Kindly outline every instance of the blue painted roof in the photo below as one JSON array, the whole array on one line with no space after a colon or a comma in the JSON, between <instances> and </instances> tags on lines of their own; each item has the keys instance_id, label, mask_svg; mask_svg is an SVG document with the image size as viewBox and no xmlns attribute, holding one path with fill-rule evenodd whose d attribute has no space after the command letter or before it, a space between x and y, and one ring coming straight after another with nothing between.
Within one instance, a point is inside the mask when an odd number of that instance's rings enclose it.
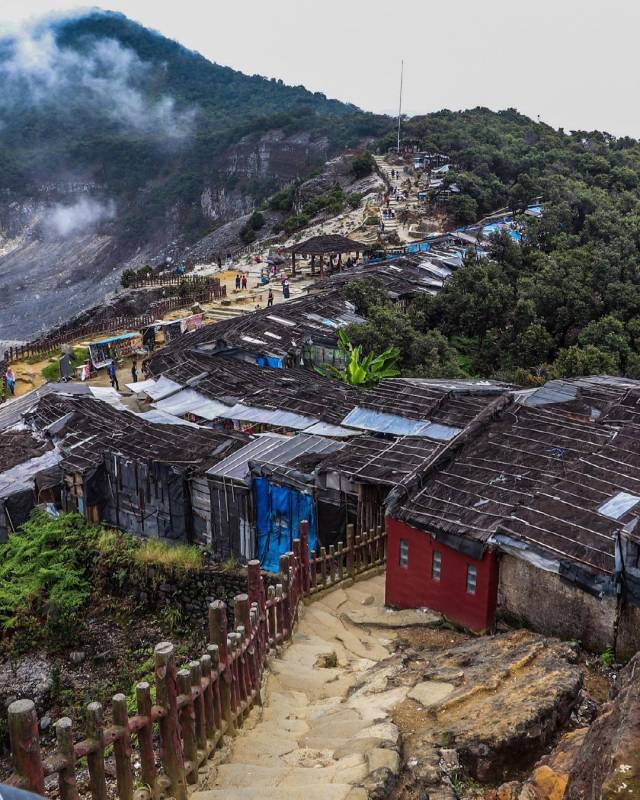
<instances>
[{"instance_id":1,"label":"blue painted roof","mask_svg":"<svg viewBox=\"0 0 640 800\"><path fill-rule=\"evenodd\" d=\"M95 341L90 343L92 345L104 345L123 340L139 337L141 335L138 333L127 333L124 334Z\"/></svg>"}]
</instances>

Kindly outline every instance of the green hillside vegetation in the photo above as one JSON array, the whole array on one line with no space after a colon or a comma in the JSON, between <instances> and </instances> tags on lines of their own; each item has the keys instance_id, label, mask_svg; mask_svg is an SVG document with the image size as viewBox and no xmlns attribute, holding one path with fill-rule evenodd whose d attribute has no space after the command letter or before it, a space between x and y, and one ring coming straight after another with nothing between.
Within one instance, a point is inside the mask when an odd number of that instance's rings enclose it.
<instances>
[{"instance_id":1,"label":"green hillside vegetation","mask_svg":"<svg viewBox=\"0 0 640 800\"><path fill-rule=\"evenodd\" d=\"M200 570L203 565L202 555L195 546L183 545L174 546L155 540L145 540L90 525L78 514L63 514L54 518L37 509L17 533L4 544L0 544L0 642L5 636L15 651L28 650L41 640L52 646L69 644L77 638L82 627L86 607L93 595L100 596L100 574L110 575L116 581L120 575L123 581L130 578L135 565L152 565L161 570Z\"/></svg>"},{"instance_id":2,"label":"green hillside vegetation","mask_svg":"<svg viewBox=\"0 0 640 800\"><path fill-rule=\"evenodd\" d=\"M448 153L457 168L451 177L463 190L452 208L453 223L463 223L507 205L517 213L540 194L544 199L544 215L540 220L524 218L525 234L521 246L504 234L491 237L489 261L471 261L456 272L437 297L421 296L402 312L373 297L367 324L350 331L351 340L375 351L394 345L401 349L400 365L405 373L441 376L466 374L509 377L532 383L547 377L613 372L640 378L640 142L630 138L616 138L601 132L567 132L536 123L513 110L496 113L480 108L463 112L444 111L406 122L405 135L420 138L424 148Z\"/></svg>"}]
</instances>

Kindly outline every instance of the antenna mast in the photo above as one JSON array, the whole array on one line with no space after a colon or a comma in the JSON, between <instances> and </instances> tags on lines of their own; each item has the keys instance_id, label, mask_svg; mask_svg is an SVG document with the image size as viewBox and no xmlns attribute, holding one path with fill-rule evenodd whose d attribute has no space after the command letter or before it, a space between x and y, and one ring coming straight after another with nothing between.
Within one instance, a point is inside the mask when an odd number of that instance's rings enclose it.
<instances>
[{"instance_id":1,"label":"antenna mast","mask_svg":"<svg viewBox=\"0 0 640 800\"><path fill-rule=\"evenodd\" d=\"M400 91L399 102L398 123L397 142L397 149L398 155L400 152L400 146L401 124L402 103L403 81L403 65L404 63L402 59L401 62Z\"/></svg>"}]
</instances>

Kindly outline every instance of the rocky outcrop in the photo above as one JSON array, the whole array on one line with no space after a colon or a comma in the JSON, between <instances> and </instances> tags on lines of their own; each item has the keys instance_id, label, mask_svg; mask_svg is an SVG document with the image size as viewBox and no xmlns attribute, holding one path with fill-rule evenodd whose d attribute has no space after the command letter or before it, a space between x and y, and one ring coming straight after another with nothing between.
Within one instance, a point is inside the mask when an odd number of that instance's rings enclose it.
<instances>
[{"instance_id":1,"label":"rocky outcrop","mask_svg":"<svg viewBox=\"0 0 640 800\"><path fill-rule=\"evenodd\" d=\"M405 765L398 797L426 792L430 797L446 795L454 781L463 775L483 782L492 782L512 776L535 761L567 722L579 697L582 681L582 671L570 662L575 658L572 649L555 640L542 638L526 631L470 640L439 653L406 649L393 657L399 668L391 683L411 686L406 698L394 711L394 720L403 734Z\"/></svg>"},{"instance_id":2,"label":"rocky outcrop","mask_svg":"<svg viewBox=\"0 0 640 800\"><path fill-rule=\"evenodd\" d=\"M640 656L638 653L619 674L615 697L602 708L601 712L589 730L570 770L565 797L569 800L607 800L622 797L632 800L640 797Z\"/></svg>"}]
</instances>

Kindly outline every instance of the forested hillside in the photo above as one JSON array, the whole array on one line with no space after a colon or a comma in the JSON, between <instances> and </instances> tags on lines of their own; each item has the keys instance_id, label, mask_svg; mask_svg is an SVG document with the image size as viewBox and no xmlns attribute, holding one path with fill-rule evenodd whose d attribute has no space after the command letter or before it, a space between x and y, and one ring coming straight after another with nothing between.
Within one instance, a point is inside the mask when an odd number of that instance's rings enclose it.
<instances>
[{"instance_id":1,"label":"forested hillside","mask_svg":"<svg viewBox=\"0 0 640 800\"><path fill-rule=\"evenodd\" d=\"M386 121L323 95L257 76L248 76L217 64L117 14L97 11L80 17L44 23L18 35L0 40L0 119L3 125L0 146L1 188L21 193L43 183L73 176L108 186L116 194L136 192L153 180L155 200L186 203L197 199L207 181L216 175L216 156L247 134L279 128L287 132L309 131L327 137L330 150L337 150L368 134L383 133ZM263 186L250 186L255 195L267 195L278 185L277 176L267 175Z\"/></svg>"},{"instance_id":2,"label":"forested hillside","mask_svg":"<svg viewBox=\"0 0 640 800\"><path fill-rule=\"evenodd\" d=\"M522 220L527 229L521 246L505 236L490 241L491 260L471 263L457 271L437 298L420 298L403 315L376 302L375 291L369 291L368 304L373 303L370 323L353 334L376 349L394 343L402 348L404 371L433 375L503 375L531 381L537 376L619 373L640 378L640 144L632 138L617 139L600 132L563 132L538 124L512 110L496 113L481 108L459 113L445 111L408 121L404 135L418 137L426 148L448 153L458 169L447 177L462 189L451 208L455 223L463 224L507 204L516 211L540 194L544 199L544 216L539 220Z\"/></svg>"}]
</instances>

